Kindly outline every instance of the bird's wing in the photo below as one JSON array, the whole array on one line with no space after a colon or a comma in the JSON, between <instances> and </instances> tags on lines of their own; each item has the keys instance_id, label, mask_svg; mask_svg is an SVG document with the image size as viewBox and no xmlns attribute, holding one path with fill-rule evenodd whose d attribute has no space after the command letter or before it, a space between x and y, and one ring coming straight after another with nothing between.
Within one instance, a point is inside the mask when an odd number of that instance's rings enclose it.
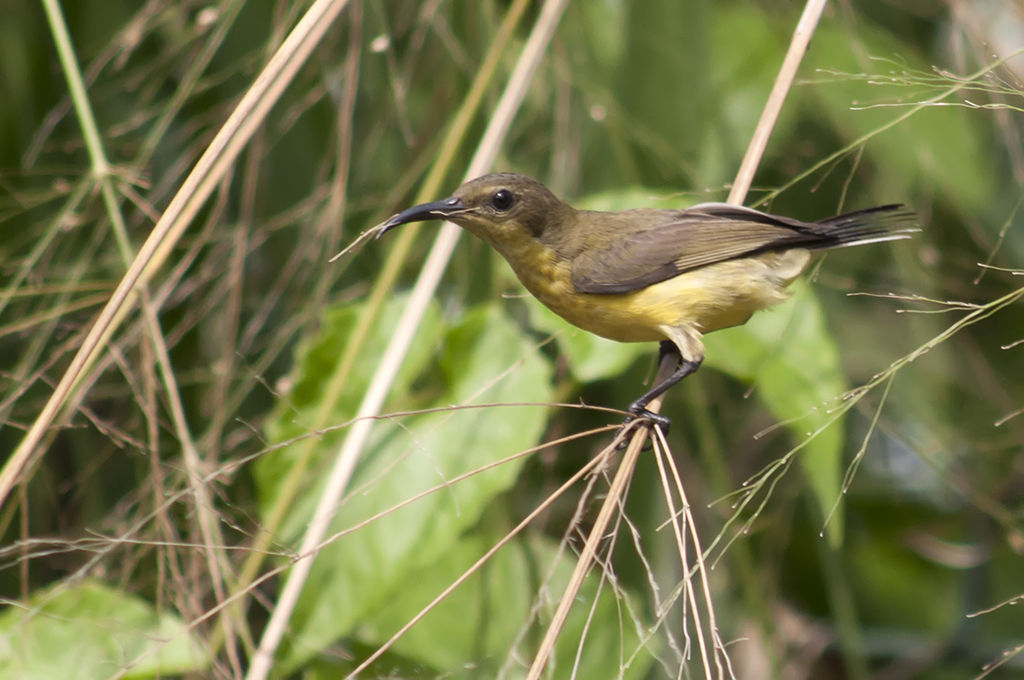
<instances>
[{"instance_id":1,"label":"bird's wing","mask_svg":"<svg viewBox=\"0 0 1024 680\"><path fill-rule=\"evenodd\" d=\"M686 210L661 212L665 221L641 230L626 234L601 247L588 249L575 258L572 267L572 282L577 292L594 293L625 293L640 289L693 269L769 249L793 245L808 237L815 225L778 218L750 209L724 204L703 204Z\"/></svg>"},{"instance_id":2,"label":"bird's wing","mask_svg":"<svg viewBox=\"0 0 1024 680\"><path fill-rule=\"evenodd\" d=\"M610 243L583 251L572 262L572 283L578 292L603 294L626 293L640 289L693 269L766 251L798 247L813 249L830 248L873 240L904 238L911 229L896 229L913 216L896 205L887 205L846 214L813 223L772 215L748 208L721 203L706 203L681 211L658 211L665 221L624 235Z\"/></svg>"}]
</instances>

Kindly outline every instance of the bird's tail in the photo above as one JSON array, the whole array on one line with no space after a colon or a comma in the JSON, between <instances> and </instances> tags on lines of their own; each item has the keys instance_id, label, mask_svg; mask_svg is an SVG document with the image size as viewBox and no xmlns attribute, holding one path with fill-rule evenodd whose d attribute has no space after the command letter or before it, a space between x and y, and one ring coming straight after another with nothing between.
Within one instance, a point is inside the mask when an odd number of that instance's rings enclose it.
<instances>
[{"instance_id":1,"label":"bird's tail","mask_svg":"<svg viewBox=\"0 0 1024 680\"><path fill-rule=\"evenodd\" d=\"M888 204L846 213L825 219L815 223L820 230L821 241L803 246L812 249L828 249L848 246L910 238L913 233L920 231L915 213L906 208L901 204Z\"/></svg>"}]
</instances>

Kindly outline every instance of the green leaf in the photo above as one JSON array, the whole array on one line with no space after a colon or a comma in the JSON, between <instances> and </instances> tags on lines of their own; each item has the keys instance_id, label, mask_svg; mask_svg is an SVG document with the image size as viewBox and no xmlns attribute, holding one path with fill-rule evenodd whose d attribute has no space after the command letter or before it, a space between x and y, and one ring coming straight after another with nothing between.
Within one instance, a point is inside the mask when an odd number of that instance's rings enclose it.
<instances>
[{"instance_id":1,"label":"green leaf","mask_svg":"<svg viewBox=\"0 0 1024 680\"><path fill-rule=\"evenodd\" d=\"M494 406L448 410L445 406L502 402L545 402L551 400L551 369L528 338L501 313L499 305L489 304L472 311L442 339L442 355L429 375L436 397L424 405L446 409L377 425L352 481L350 494L340 504L331 530L347 529L428 489L439 487L436 491L329 543L318 555L292 621L290 644L281 657L285 666L293 668L339 638L353 632L356 625L390 601L402 598L410 580L419 579L436 561L452 550L465 530L475 524L488 506L515 481L523 462L516 459L452 484L454 478L537 444L548 418L545 406ZM294 508L295 521L306 521L310 508L308 504ZM320 494L317 484L304 496L315 499Z\"/></svg>"},{"instance_id":2,"label":"green leaf","mask_svg":"<svg viewBox=\"0 0 1024 680\"><path fill-rule=\"evenodd\" d=\"M707 350L706 363L741 380L756 382L756 394L778 420L784 423L798 442L806 442L799 455L799 460L824 517L839 496L842 460L843 431L842 422L838 421L819 431L835 417L829 414L829 405L845 391L846 383L835 344L825 325L824 311L805 281L799 280L792 285L793 298L783 306L755 314L747 324L708 335L705 340ZM842 514L840 505L827 527L827 535L833 544L841 543L842 536Z\"/></svg>"},{"instance_id":3,"label":"green leaf","mask_svg":"<svg viewBox=\"0 0 1024 680\"><path fill-rule=\"evenodd\" d=\"M535 536L526 543L518 541L504 547L397 642L392 651L436 669L450 670L444 677L463 678L498 677L500 669L507 664L522 667L535 657L536 645L572 572L574 559L562 555L549 584L543 590L537 580L539 574L547 574L559 551L553 541ZM642 677L651 663L657 640L647 641L648 649L627 662L627 658L641 645L636 623L625 606L627 599L634 613L641 609L629 593L601 587L599 576L593 572L584 582L555 649L556 677L566 675L580 652L580 665L575 676L583 678L612 677ZM469 534L418 576L405 584L401 598L393 598L360 625L360 639L374 649L413 617L504 536L505 528L494 525ZM531 619L531 609L538 596L553 600L544 607L533 635L521 635ZM639 622L641 630L648 630L652 622ZM625 667L621 676L608 671ZM588 626L588 619L601 623Z\"/></svg>"},{"instance_id":4,"label":"green leaf","mask_svg":"<svg viewBox=\"0 0 1024 680\"><path fill-rule=\"evenodd\" d=\"M98 581L86 580L73 584L61 583L47 591L37 592L25 608L8 607L0 617L0 679L23 680L62 678L108 678L121 671L126 678L149 678L202 670L208 667L200 643L181 619L171 614L159 611L142 599L129 596Z\"/></svg>"},{"instance_id":5,"label":"green leaf","mask_svg":"<svg viewBox=\"0 0 1024 680\"><path fill-rule=\"evenodd\" d=\"M318 333L312 338L304 341L296 348L294 367L288 381L291 387L277 404L266 427L268 437L275 441L280 441L308 432L307 420L322 407L322 400L346 346L350 341L361 318L371 312L364 304L331 306L324 312ZM330 417L333 421L342 421L354 415L408 300L408 295L398 294L387 301L372 324L365 345L364 354L352 365L345 387L331 404ZM430 303L426 309L417 334L416 342L412 343L390 391L393 401L405 397L413 380L431 361L441 340L440 314L436 303Z\"/></svg>"},{"instance_id":6,"label":"green leaf","mask_svg":"<svg viewBox=\"0 0 1024 680\"><path fill-rule=\"evenodd\" d=\"M266 437L273 442L282 442L328 426L343 423L353 418L407 302L407 295L397 295L384 304L371 326L362 355L354 362L340 391L334 389L340 360L361 318L370 311L363 305L342 305L325 309L319 333L298 345L293 370L287 382L292 386L279 399L265 425ZM291 446L270 452L255 463L253 471L264 513L270 512L277 500L281 483L309 446L314 454L304 475L309 485L321 479L323 472L333 461L324 459L324 454L334 450L344 437L346 429L320 435L314 440L308 438ZM393 384L387 404L391 408L409 408L412 381L429 366L442 339L440 314L436 304L431 303L424 313L415 342L411 345ZM305 493L298 501L288 521L277 532L277 541L287 543L297 539L311 514L315 497Z\"/></svg>"}]
</instances>

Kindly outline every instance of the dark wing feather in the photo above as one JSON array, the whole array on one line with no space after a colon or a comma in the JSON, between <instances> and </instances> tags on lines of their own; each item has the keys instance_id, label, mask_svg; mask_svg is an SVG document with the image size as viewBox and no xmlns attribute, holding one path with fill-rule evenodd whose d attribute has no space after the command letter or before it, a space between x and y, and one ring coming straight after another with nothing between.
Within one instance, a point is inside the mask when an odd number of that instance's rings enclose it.
<instances>
[{"instance_id":1,"label":"dark wing feather","mask_svg":"<svg viewBox=\"0 0 1024 680\"><path fill-rule=\"evenodd\" d=\"M822 249L873 241L905 238L916 229L909 227L914 216L897 205L887 205L849 213L813 223L772 215L751 209L727 204L700 204L684 211L658 211L665 221L623 236L612 243L586 250L573 259L572 282L577 292L607 294L631 292L699 267L769 251L793 248Z\"/></svg>"}]
</instances>

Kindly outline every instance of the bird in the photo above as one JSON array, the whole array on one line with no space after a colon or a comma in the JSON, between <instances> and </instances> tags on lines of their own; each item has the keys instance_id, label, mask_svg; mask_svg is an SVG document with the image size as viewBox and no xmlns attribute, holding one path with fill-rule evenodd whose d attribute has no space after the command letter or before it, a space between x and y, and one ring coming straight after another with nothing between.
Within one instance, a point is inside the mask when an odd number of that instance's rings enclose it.
<instances>
[{"instance_id":1,"label":"bird","mask_svg":"<svg viewBox=\"0 0 1024 680\"><path fill-rule=\"evenodd\" d=\"M450 221L483 240L503 256L527 291L569 323L602 337L621 342L660 341L660 355L677 354L674 372L627 406L632 418L643 418L667 431L670 419L647 409L650 402L699 368L705 357L704 334L743 324L756 312L774 306L789 297L786 289L807 267L814 251L909 238L917 230L914 214L901 204L886 204L809 222L726 203L703 203L679 210L643 208L611 212L575 209L534 178L513 172L499 172L466 181L448 198L416 205L395 215L376 227L376 238L402 224L431 220Z\"/></svg>"}]
</instances>

